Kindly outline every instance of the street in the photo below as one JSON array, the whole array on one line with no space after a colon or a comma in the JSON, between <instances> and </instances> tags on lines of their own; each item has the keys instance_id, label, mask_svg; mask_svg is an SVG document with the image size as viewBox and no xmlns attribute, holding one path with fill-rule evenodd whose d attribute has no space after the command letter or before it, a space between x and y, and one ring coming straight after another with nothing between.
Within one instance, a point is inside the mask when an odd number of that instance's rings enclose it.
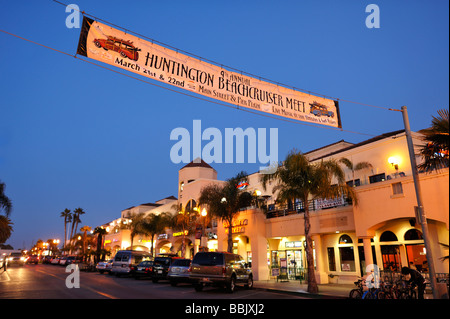
<instances>
[{"instance_id":1,"label":"street","mask_svg":"<svg viewBox=\"0 0 450 319\"><path fill-rule=\"evenodd\" d=\"M79 288L68 288L65 281L73 272L66 272L66 267L42 264L37 265L13 266L8 268L6 272L1 268L0 273L0 299L304 299L299 296L256 289L248 290L240 286L233 294L226 293L223 289L212 287L207 287L201 292L196 292L191 284L183 284L173 287L166 281L154 283L150 280L137 280L127 277L117 277L96 272L79 272Z\"/></svg>"}]
</instances>

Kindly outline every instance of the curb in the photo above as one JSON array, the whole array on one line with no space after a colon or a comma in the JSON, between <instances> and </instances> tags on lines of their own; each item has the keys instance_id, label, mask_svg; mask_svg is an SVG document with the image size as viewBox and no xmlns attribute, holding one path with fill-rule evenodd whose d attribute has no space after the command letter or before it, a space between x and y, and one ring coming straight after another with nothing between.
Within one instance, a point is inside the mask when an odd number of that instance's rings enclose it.
<instances>
[{"instance_id":1,"label":"curb","mask_svg":"<svg viewBox=\"0 0 450 319\"><path fill-rule=\"evenodd\" d=\"M261 287L254 286L253 289L261 290L266 291L273 292L277 292L292 295L297 295L307 297L313 299L350 299L347 297L339 296L335 295L325 294L317 293L319 294L314 294L306 292L294 291L279 289L275 288Z\"/></svg>"}]
</instances>

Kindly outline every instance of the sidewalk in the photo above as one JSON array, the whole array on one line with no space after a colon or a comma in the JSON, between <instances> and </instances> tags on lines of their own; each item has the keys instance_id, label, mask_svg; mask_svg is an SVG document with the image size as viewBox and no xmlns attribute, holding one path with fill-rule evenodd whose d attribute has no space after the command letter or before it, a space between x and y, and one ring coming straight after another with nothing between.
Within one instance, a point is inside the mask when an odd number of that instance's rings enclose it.
<instances>
[{"instance_id":1,"label":"sidewalk","mask_svg":"<svg viewBox=\"0 0 450 319\"><path fill-rule=\"evenodd\" d=\"M312 294L307 291L307 284L304 280L301 284L299 281L287 281L265 280L261 280L257 281L254 281L254 289L263 289L269 291L297 294L303 296L307 298L328 299L348 299L350 291L355 288L355 284L319 284L318 287L319 291L318 294ZM431 291L427 290L425 292L425 299L433 299Z\"/></svg>"},{"instance_id":2,"label":"sidewalk","mask_svg":"<svg viewBox=\"0 0 450 319\"><path fill-rule=\"evenodd\" d=\"M307 291L307 283L305 282L300 283L299 281L282 281L284 282L273 280L260 280L258 281L254 281L254 289L261 289L273 291L285 292L302 295L309 298L337 299L344 299L348 298L350 291L356 286L352 284L318 284L319 294L312 294Z\"/></svg>"}]
</instances>

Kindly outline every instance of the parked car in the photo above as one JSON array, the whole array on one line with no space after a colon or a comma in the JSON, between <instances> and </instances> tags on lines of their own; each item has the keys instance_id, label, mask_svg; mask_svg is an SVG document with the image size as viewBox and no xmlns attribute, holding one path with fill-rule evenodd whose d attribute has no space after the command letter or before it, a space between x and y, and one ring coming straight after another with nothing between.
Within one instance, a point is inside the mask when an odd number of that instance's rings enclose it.
<instances>
[{"instance_id":1,"label":"parked car","mask_svg":"<svg viewBox=\"0 0 450 319\"><path fill-rule=\"evenodd\" d=\"M163 256L159 255L161 256L155 257L154 262L152 276L152 282L156 283L160 280L168 280L167 275L170 267L174 261L175 260L179 259L179 257L171 256Z\"/></svg>"},{"instance_id":2,"label":"parked car","mask_svg":"<svg viewBox=\"0 0 450 319\"><path fill-rule=\"evenodd\" d=\"M189 259L175 259L169 269L167 276L167 277L169 281L172 286L176 286L179 283L187 283L191 282L189 275L189 268L191 264L191 260Z\"/></svg>"},{"instance_id":3,"label":"parked car","mask_svg":"<svg viewBox=\"0 0 450 319\"><path fill-rule=\"evenodd\" d=\"M111 273L112 266L113 260L114 259L112 259L108 260L99 262L96 266L97 271L98 271L102 274L106 272L107 273Z\"/></svg>"},{"instance_id":4,"label":"parked car","mask_svg":"<svg viewBox=\"0 0 450 319\"><path fill-rule=\"evenodd\" d=\"M228 292L234 292L237 283L244 283L246 288L249 289L253 287L253 276L251 268L249 266L240 255L224 252L198 252L194 257L190 267L190 278L193 282L196 291L201 291L205 285L225 286Z\"/></svg>"},{"instance_id":5,"label":"parked car","mask_svg":"<svg viewBox=\"0 0 450 319\"><path fill-rule=\"evenodd\" d=\"M76 263L80 263L82 261L81 257L77 256L67 256L66 260L64 265L68 265Z\"/></svg>"},{"instance_id":6,"label":"parked car","mask_svg":"<svg viewBox=\"0 0 450 319\"><path fill-rule=\"evenodd\" d=\"M56 256L55 256L51 259L50 263L54 265L58 265L59 263L60 257Z\"/></svg>"},{"instance_id":7,"label":"parked car","mask_svg":"<svg viewBox=\"0 0 450 319\"><path fill-rule=\"evenodd\" d=\"M122 250L117 252L113 260L111 271L111 273L117 276L125 275L129 275L131 271L133 266L137 266L141 262L147 260L151 260L152 256L148 253L143 251L125 250Z\"/></svg>"},{"instance_id":8,"label":"parked car","mask_svg":"<svg viewBox=\"0 0 450 319\"><path fill-rule=\"evenodd\" d=\"M143 261L136 266L133 267L132 272L132 276L136 279L147 278L151 278L153 273L153 269L154 261L152 260L145 260L147 261Z\"/></svg>"},{"instance_id":9,"label":"parked car","mask_svg":"<svg viewBox=\"0 0 450 319\"><path fill-rule=\"evenodd\" d=\"M67 256L63 256L59 258L59 262L58 264L63 266L67 264L66 263L68 257Z\"/></svg>"},{"instance_id":10,"label":"parked car","mask_svg":"<svg viewBox=\"0 0 450 319\"><path fill-rule=\"evenodd\" d=\"M9 266L13 265L17 265L24 266L24 265L26 261L26 257L20 252L13 252L9 254L8 259L8 264Z\"/></svg>"},{"instance_id":11,"label":"parked car","mask_svg":"<svg viewBox=\"0 0 450 319\"><path fill-rule=\"evenodd\" d=\"M49 255L45 256L42 258L42 263L45 264L50 264L53 257L54 256L47 256Z\"/></svg>"},{"instance_id":12,"label":"parked car","mask_svg":"<svg viewBox=\"0 0 450 319\"><path fill-rule=\"evenodd\" d=\"M40 259L38 255L32 255L28 257L26 261L26 263L31 264L38 264L39 260Z\"/></svg>"}]
</instances>

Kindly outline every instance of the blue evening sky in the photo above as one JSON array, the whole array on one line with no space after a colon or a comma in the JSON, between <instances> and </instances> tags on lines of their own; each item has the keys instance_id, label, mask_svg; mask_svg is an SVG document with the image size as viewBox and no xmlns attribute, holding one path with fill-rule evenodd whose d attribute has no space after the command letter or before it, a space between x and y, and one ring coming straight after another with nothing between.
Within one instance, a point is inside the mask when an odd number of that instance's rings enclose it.
<instances>
[{"instance_id":1,"label":"blue evening sky","mask_svg":"<svg viewBox=\"0 0 450 319\"><path fill-rule=\"evenodd\" d=\"M169 139L172 129L183 127L192 132L193 119L201 119L202 129L215 126L224 134L225 128L278 128L278 156L281 161L292 148L305 152L342 140L357 143L376 135L404 128L401 113L345 102L340 103L343 131L282 121L233 109L172 92L92 65L0 32L0 62L1 85L0 114L0 180L6 183L6 193L15 205L11 216L15 231L7 242L18 248L29 248L37 239L63 238L63 220L59 217L61 210L82 207L86 212L80 224L94 227L118 218L122 209L177 194L177 173L184 164L173 164L169 155L174 142ZM416 131L428 126L439 109L449 107L449 2L444 0L422 1L266 1L262 0L194 1L96 1L78 0L72 1L87 13L180 49L237 69L292 86L334 97L378 106L398 108L407 105L412 130ZM67 28L65 7L50 0L24 0L20 1L3 1L0 13L0 29L75 55L80 30ZM256 172L261 164L213 164L220 179L226 179L241 171ZM372 3L380 6L380 29L366 28L366 6Z\"/></svg>"}]
</instances>

